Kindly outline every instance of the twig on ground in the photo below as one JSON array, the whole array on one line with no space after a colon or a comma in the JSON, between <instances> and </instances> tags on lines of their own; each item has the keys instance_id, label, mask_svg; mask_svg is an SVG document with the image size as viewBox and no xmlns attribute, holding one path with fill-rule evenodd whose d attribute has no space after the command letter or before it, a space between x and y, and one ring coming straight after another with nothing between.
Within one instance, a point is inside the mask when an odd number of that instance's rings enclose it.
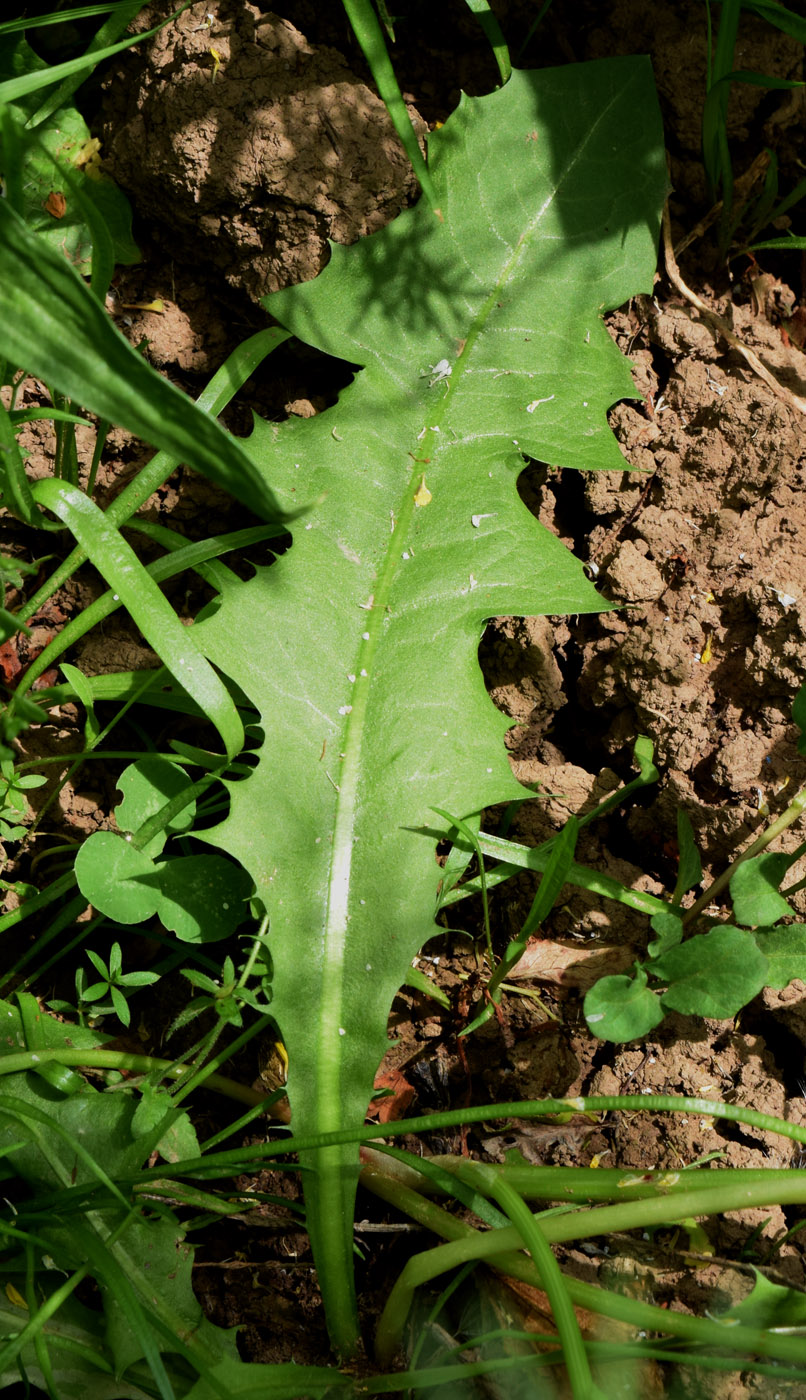
<instances>
[{"instance_id":1,"label":"twig on ground","mask_svg":"<svg viewBox=\"0 0 806 1400\"><path fill-rule=\"evenodd\" d=\"M689 303L699 310L705 320L712 325L727 342L743 356L752 369L768 386L778 398L799 412L806 413L806 400L784 387L767 368L756 353L743 343L730 328L724 318L710 308L683 280L678 268L672 243L668 204L667 200L663 216L663 229L665 264L667 275L672 284Z\"/></svg>"}]
</instances>

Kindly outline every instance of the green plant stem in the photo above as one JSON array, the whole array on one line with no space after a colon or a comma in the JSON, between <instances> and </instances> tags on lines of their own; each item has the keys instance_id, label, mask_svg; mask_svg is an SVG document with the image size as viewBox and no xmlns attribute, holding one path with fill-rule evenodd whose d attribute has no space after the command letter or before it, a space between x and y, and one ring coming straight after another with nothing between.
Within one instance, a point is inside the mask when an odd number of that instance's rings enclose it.
<instances>
[{"instance_id":1,"label":"green plant stem","mask_svg":"<svg viewBox=\"0 0 806 1400\"><path fill-rule=\"evenodd\" d=\"M387 1301L375 1341L379 1361L386 1365L397 1352L415 1289L453 1268L466 1264L469 1259L486 1260L501 1272L544 1289L546 1284L533 1262L516 1252L520 1233L512 1227L480 1233L439 1206L431 1213L432 1202L411 1200L419 1194L394 1182L382 1183L382 1174L372 1171L361 1177L369 1188L451 1242L410 1259ZM806 1364L806 1344L801 1338L781 1338L763 1330L741 1326L727 1328L718 1322L693 1318L568 1279L563 1282L573 1304L638 1328L678 1336L705 1348L762 1354L802 1365ZM547 1243L588 1237L594 1234L661 1223L661 1216L671 1214L669 1197L615 1207L543 1217L539 1224ZM741 1170L725 1192L691 1192L687 1199L699 1215L779 1202L788 1196L788 1172L779 1172L758 1194L743 1183ZM796 1194L805 1200L806 1174L801 1172ZM679 1198L671 1212L675 1219L686 1198ZM466 1163L468 1178L479 1164Z\"/></svg>"},{"instance_id":2,"label":"green plant stem","mask_svg":"<svg viewBox=\"0 0 806 1400\"><path fill-rule=\"evenodd\" d=\"M483 30L493 50L502 83L506 83L511 75L512 66L508 48L500 25L487 0L465 0L469 8L476 15Z\"/></svg>"},{"instance_id":3,"label":"green plant stem","mask_svg":"<svg viewBox=\"0 0 806 1400\"><path fill-rule=\"evenodd\" d=\"M57 900L75 886L75 878L72 872L55 881L44 891L23 902L20 906L0 918L0 933L4 932L18 924L31 913L37 912Z\"/></svg>"},{"instance_id":4,"label":"green plant stem","mask_svg":"<svg viewBox=\"0 0 806 1400\"><path fill-rule=\"evenodd\" d=\"M264 940L269 928L269 915L264 915L257 930L253 936L252 944L245 964L237 983L237 989L241 990L246 987L251 976L259 954L264 945Z\"/></svg>"},{"instance_id":5,"label":"green plant stem","mask_svg":"<svg viewBox=\"0 0 806 1400\"><path fill-rule=\"evenodd\" d=\"M685 913L682 921L685 926L693 921L729 883L736 871L742 863L763 851L785 830L799 820L806 806L806 788L803 788L797 795L783 813L777 818L754 840L752 844L733 861L730 866L717 877Z\"/></svg>"},{"instance_id":6,"label":"green plant stem","mask_svg":"<svg viewBox=\"0 0 806 1400\"><path fill-rule=\"evenodd\" d=\"M34 1341L48 1320L55 1315L91 1270L92 1264L88 1261L77 1269L70 1278L46 1298L20 1332L10 1339L0 1352L0 1371L4 1370L23 1349L30 1342Z\"/></svg>"},{"instance_id":7,"label":"green plant stem","mask_svg":"<svg viewBox=\"0 0 806 1400\"><path fill-rule=\"evenodd\" d=\"M479 1170L473 1170L470 1178L473 1184L497 1201L506 1212L531 1255L548 1297L561 1345L574 1400L605 1400L603 1393L594 1385L573 1304L563 1276L550 1248L540 1220L535 1219L524 1201L505 1179L487 1168L485 1164L473 1163Z\"/></svg>"},{"instance_id":8,"label":"green plant stem","mask_svg":"<svg viewBox=\"0 0 806 1400\"><path fill-rule=\"evenodd\" d=\"M545 1167L505 1163L501 1165L488 1164L490 1171L504 1179L523 1199L543 1202L552 1201L578 1206L599 1202L627 1202L682 1193L695 1188L699 1191L720 1188L728 1168L714 1170L703 1166L690 1166L675 1172L657 1170L637 1172L613 1168ZM419 1169L422 1159L390 1149L391 1155L384 1148L366 1147L362 1149L362 1162L420 1195L452 1195L449 1178L444 1185L436 1184ZM447 1178L461 1175L468 1163L467 1158L445 1154L433 1159ZM770 1182L773 1169L744 1168L740 1178L747 1184ZM790 1180L792 1168L780 1169L781 1180Z\"/></svg>"},{"instance_id":9,"label":"green plant stem","mask_svg":"<svg viewBox=\"0 0 806 1400\"><path fill-rule=\"evenodd\" d=\"M78 1050L65 1047L54 1047L33 1052L22 1051L3 1056L0 1060L0 1076L35 1070L46 1064L83 1067L89 1069L109 1069L131 1074L152 1074L156 1072L168 1079L179 1079L193 1070L193 1066L149 1056L103 1049ZM206 1067L197 1073L198 1084L236 1101L251 1107L260 1105L266 1099L263 1094L216 1072L205 1074ZM221 1063L233 1053L233 1047L229 1046L212 1063ZM239 1048L241 1037L234 1048Z\"/></svg>"},{"instance_id":10,"label":"green plant stem","mask_svg":"<svg viewBox=\"0 0 806 1400\"><path fill-rule=\"evenodd\" d=\"M249 1152L255 1162L290 1153L316 1150L325 1146L353 1143L367 1143L379 1139L420 1132L440 1132L476 1122L488 1123L500 1119L526 1119L559 1116L564 1119L575 1113L592 1114L615 1111L685 1112L741 1123L806 1144L806 1126L787 1121L740 1106L694 1098L636 1095L514 1102L492 1105L481 1105L384 1124L381 1130L375 1123L326 1133L299 1135L250 1147ZM231 1150L160 1167L160 1176L196 1174L226 1175L232 1167L243 1172L243 1151ZM63 1063L81 1063L82 1052L69 1052L76 1057ZM792 1177L791 1170L783 1173L784 1183ZM11 1057L0 1059L1 1071ZM148 1180L148 1174L139 1174L135 1180ZM18 1061L17 1068L29 1066Z\"/></svg>"}]
</instances>

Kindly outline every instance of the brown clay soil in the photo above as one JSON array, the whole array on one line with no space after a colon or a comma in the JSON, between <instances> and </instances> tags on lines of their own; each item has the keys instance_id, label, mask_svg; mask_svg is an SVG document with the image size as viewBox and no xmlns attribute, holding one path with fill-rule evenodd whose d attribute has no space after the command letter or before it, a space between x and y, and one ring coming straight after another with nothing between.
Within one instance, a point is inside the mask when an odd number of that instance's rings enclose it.
<instances>
[{"instance_id":1,"label":"brown clay soil","mask_svg":"<svg viewBox=\"0 0 806 1400\"><path fill-rule=\"evenodd\" d=\"M625 812L582 832L578 860L656 895L674 883L677 810L689 814L709 876L717 874L806 780L791 718L792 699L806 678L806 418L795 397L806 395L806 289L800 257L718 266L707 231L680 253L681 276L761 359L781 388L764 381L728 339L659 271L654 296L637 298L608 317L611 335L633 363L640 400L615 406L610 420L625 457L623 473L568 473L534 464L520 482L526 503L591 567L604 597L625 607L588 618L496 619L484 639L481 655L492 698L516 723L508 739L515 774L551 796L520 809L513 835L536 843L629 777L631 744L639 733L652 738L662 782ZM326 239L349 242L380 227L416 197L415 184L338 4L278 3L274 14L247 3L213 3L211 29L204 0L107 76L96 122L109 170L130 197L145 261L117 278L112 315L135 343L146 337L150 362L194 393L244 334L264 323L259 296L315 275L327 259ZM540 997L509 997L503 1027L493 1021L457 1048L474 963L467 939L431 943L428 967L454 999L450 1015L403 996L395 1007L393 1048L384 1069L415 1111L482 1100L632 1092L710 1095L801 1121L804 1116L805 986L760 995L735 1024L670 1016L651 1040L618 1048L593 1040L581 1019L580 993L595 975L628 967L647 935L630 911L575 892L552 916L521 984ZM541 65L627 52L652 54L672 158L672 238L678 246L707 211L699 150L705 67L705 20L701 4L616 0L606 5L554 5L523 61ZM198 1252L197 1287L217 1323L242 1325L242 1351L250 1359L328 1359L306 1242L280 1220L213 1239ZM498 1161L515 1146L532 1162L677 1168L713 1152L732 1166L794 1166L798 1150L783 1139L705 1118L646 1115L470 1133L469 1148ZM806 1288L806 1264L799 1234L773 1250L797 1216L771 1207L707 1225L711 1253L684 1264L673 1239L625 1243L622 1257L570 1252L567 1268L616 1287L631 1279L657 1300L703 1312L750 1288L741 1248L758 1227L747 1258L770 1265L772 1278ZM415 26L399 25L398 75L419 130L446 119L462 89L477 95L495 87L496 70L469 10L455 0ZM737 85L730 109L730 140L737 172L769 145L777 150L783 189L799 179L804 95ZM339 368L299 348L280 352L241 398L269 417L320 412L340 389ZM192 534L242 522L238 508L202 482L179 476L151 503L153 516ZM803 51L772 28L748 17L735 66L802 79ZM376 1205L363 1199L364 1297L383 1291L410 1248L410 1237L381 1232ZM50 825L70 837L109 823L115 779L94 776L91 787L65 790ZM93 672L154 663L140 641L113 624L69 658ZM85 595L79 579L37 620L25 646L32 655ZM73 746L77 717L68 707L53 725L25 736L25 750L50 754ZM524 882L494 907L494 937L505 947L533 894ZM115 432L104 468L108 485L137 469L141 449ZM751 1377L713 1375L708 1395L774 1394ZM496 6L517 50L534 10L513 2ZM49 471L49 429L33 424L27 441L32 471ZM680 1369L674 1394L698 1395L700 1382ZM662 1378L646 1376L646 1394L663 1394ZM211 44L218 50L223 77L213 82ZM229 420L235 432L248 426L243 406ZM459 1133L434 1150L462 1150ZM159 296L164 313L136 309ZM806 914L806 890L793 901Z\"/></svg>"}]
</instances>

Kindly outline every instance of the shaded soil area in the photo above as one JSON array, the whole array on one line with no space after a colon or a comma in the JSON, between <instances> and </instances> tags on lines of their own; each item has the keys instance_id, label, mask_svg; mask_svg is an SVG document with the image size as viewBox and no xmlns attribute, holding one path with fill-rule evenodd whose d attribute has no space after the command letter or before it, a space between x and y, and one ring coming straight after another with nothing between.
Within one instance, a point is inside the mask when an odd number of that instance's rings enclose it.
<instances>
[{"instance_id":1,"label":"shaded soil area","mask_svg":"<svg viewBox=\"0 0 806 1400\"><path fill-rule=\"evenodd\" d=\"M653 297L638 298L607 317L611 336L633 364L638 399L615 406L609 418L626 460L621 473L575 473L533 463L520 480L526 504L588 565L612 611L582 618L495 619L482 641L481 660L492 699L515 723L507 740L516 777L540 790L513 818L513 838L535 845L630 778L635 736L651 738L662 781L625 810L582 831L577 860L657 896L674 886L678 810L690 818L709 880L755 837L806 780L790 707L806 676L806 416L806 285L797 253L716 260L712 227L678 253L685 281L758 357L776 382L767 383L714 323L660 270ZM144 261L118 276L109 312L155 366L195 394L230 350L265 320L259 296L316 275L328 257L327 240L348 243L381 227L417 197L416 184L339 7L279 3L275 12L223 2L195 5L107 76L96 119L108 169L132 200ZM518 973L525 995L509 994L502 1017L459 1045L458 1033L479 1008L480 978L471 940L452 934L429 945L420 963L451 999L449 1012L408 994L395 1005L385 1081L396 1090L393 1113L547 1096L635 1093L711 1096L803 1122L806 986L764 992L734 1024L670 1016L647 1041L614 1048L592 1038L581 1016L581 993L603 972L624 971L646 948L645 920L583 892L567 890ZM650 51L663 107L670 157L672 238L678 248L708 210L700 149L706 62L706 27L700 5L615 2L575 6L574 23L555 5L523 55L524 66ZM213 1231L198 1251L197 1288L216 1323L242 1325L241 1348L247 1360L328 1360L307 1242L279 1211ZM479 1130L428 1144L432 1151L472 1150L499 1162L513 1147L537 1164L678 1168L715 1152L730 1166L799 1166L798 1150L783 1138L706 1118L647 1114ZM689 1268L675 1239L625 1243L619 1259L569 1250L565 1265L579 1277L619 1286L639 1280L655 1300L702 1312L750 1289L745 1262L768 1263L778 1281L806 1288L802 1236L782 1241L798 1213L773 1207L708 1223L709 1249ZM496 86L496 68L468 7L455 3L423 24L399 22L395 67L419 133L450 115L461 89L476 95ZM729 139L737 173L774 146L782 192L800 179L804 90L776 91L736 83L729 108ZM334 400L350 372L292 342L252 380L227 420L234 431L246 431L251 407L270 419L318 413ZM198 478L180 472L149 505L150 517L195 536L244 524L240 508ZM62 788L47 827L64 841L112 823L116 771L93 767L91 779ZM362 1295L369 1310L412 1249L368 1200L359 1201ZM92 581L80 574L32 623L32 633L0 652L8 684L92 593ZM88 674L156 664L139 637L114 618L68 657ZM803 79L802 47L749 15L734 66ZM27 757L77 749L80 713L67 706L21 740ZM142 462L142 448L116 429L104 459L100 498L119 488ZM519 929L535 890L526 877L492 908L497 950ZM32 474L50 472L51 427L31 423L25 438ZM499 5L513 52L528 34L533 6ZM729 1375L709 1381L709 1395L775 1392ZM201 601L178 586L169 595L189 617ZM20 547L13 521L5 519L2 549ZM275 1173L260 1189L289 1193L289 1179ZM681 1369L675 1395L700 1394ZM135 22L141 31L166 11L153 6ZM464 919L472 940L479 934L479 911ZM798 847L798 828L782 837L783 850ZM31 382L20 403L36 402L40 388ZM662 1393L662 1380L648 1378L646 1394ZM791 901L806 916L806 889Z\"/></svg>"}]
</instances>

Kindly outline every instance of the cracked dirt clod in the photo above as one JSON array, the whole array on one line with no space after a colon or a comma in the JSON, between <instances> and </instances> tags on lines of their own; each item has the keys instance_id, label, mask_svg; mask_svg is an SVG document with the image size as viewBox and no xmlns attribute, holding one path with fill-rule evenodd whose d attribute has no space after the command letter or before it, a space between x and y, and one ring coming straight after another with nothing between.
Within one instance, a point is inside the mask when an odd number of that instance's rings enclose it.
<instances>
[{"instance_id":1,"label":"cracked dirt clod","mask_svg":"<svg viewBox=\"0 0 806 1400\"><path fill-rule=\"evenodd\" d=\"M150 42L145 57L128 60L138 77L116 77L107 94L104 149L110 174L132 196L139 211L166 227L172 249L189 262L206 261L231 288L257 301L268 292L315 277L327 259L327 238L347 244L386 225L417 192L417 184L383 103L350 70L343 56L330 48L314 49L290 22L249 4L221 4L210 27L205 4L194 5ZM162 11L156 6L138 16L137 27L145 30Z\"/></svg>"}]
</instances>

